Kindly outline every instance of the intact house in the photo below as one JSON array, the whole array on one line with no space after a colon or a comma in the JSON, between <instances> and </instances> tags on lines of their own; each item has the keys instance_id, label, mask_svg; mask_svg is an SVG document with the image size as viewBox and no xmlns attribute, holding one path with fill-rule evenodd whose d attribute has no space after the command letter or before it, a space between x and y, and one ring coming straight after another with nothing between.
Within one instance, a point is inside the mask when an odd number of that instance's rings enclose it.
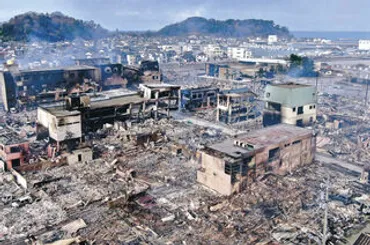
<instances>
[{"instance_id":1,"label":"intact house","mask_svg":"<svg viewBox=\"0 0 370 245\"><path fill-rule=\"evenodd\" d=\"M200 152L200 161L201 165L197 172L197 181L223 195L231 195L242 191L248 188L248 184L256 180L256 178L269 172L281 175L288 173L299 167L313 163L316 145L316 140L311 130L285 124L281 124L261 129L245 135L241 135L234 139L230 139L223 142L207 146Z\"/></svg>"},{"instance_id":2,"label":"intact house","mask_svg":"<svg viewBox=\"0 0 370 245\"><path fill-rule=\"evenodd\" d=\"M263 122L264 126L270 126L276 124L283 123L300 126L307 126L313 124L316 120L316 113L317 109L316 100L316 88L313 86L295 83L290 83L267 85L265 89L264 98L265 105L263 115Z\"/></svg>"}]
</instances>

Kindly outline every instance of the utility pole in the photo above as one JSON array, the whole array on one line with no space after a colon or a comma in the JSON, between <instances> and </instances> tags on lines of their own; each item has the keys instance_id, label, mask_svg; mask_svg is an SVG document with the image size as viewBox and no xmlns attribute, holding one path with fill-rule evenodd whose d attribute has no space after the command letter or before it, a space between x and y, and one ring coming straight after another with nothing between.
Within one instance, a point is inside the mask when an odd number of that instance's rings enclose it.
<instances>
[{"instance_id":1,"label":"utility pole","mask_svg":"<svg viewBox=\"0 0 370 245\"><path fill-rule=\"evenodd\" d=\"M329 194L329 190L330 184L329 177L328 175L327 181L326 179L322 185L323 189L325 188L325 190L323 190L322 191L322 195L324 203L324 210L323 227L323 232L322 241L322 245L326 245L327 240L330 235L330 233L328 233L328 204ZM324 191L326 192L324 193L323 193Z\"/></svg>"},{"instance_id":2,"label":"utility pole","mask_svg":"<svg viewBox=\"0 0 370 245\"><path fill-rule=\"evenodd\" d=\"M317 71L316 76L316 80L315 85L316 83L315 87L316 91L315 96L316 105L318 101L318 83L319 75L319 71Z\"/></svg>"},{"instance_id":3,"label":"utility pole","mask_svg":"<svg viewBox=\"0 0 370 245\"><path fill-rule=\"evenodd\" d=\"M368 100L368 93L369 85L369 81L368 80L369 76L367 73L366 80L366 88L365 103L365 111L367 106Z\"/></svg>"}]
</instances>

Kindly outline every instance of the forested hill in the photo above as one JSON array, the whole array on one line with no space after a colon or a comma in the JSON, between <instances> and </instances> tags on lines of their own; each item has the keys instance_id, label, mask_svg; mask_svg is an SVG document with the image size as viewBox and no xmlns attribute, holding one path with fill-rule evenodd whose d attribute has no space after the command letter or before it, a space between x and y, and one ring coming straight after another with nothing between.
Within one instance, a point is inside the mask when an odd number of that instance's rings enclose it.
<instances>
[{"instance_id":1,"label":"forested hill","mask_svg":"<svg viewBox=\"0 0 370 245\"><path fill-rule=\"evenodd\" d=\"M67 40L72 40L76 38L89 39L99 38L108 35L108 31L92 21L83 21L70 17L58 12L47 14L41 13L29 12L24 14L18 15L5 22L0 25L0 39L7 41L29 41L34 39L39 40L53 42Z\"/></svg>"}]
</instances>

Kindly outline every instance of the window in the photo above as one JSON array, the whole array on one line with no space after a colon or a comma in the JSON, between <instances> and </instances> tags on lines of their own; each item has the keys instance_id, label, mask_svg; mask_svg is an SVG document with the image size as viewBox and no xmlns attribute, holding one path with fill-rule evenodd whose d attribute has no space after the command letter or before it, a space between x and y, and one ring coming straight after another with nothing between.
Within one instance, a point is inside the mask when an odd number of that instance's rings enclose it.
<instances>
[{"instance_id":1,"label":"window","mask_svg":"<svg viewBox=\"0 0 370 245\"><path fill-rule=\"evenodd\" d=\"M278 159L280 154L280 149L278 148L273 148L275 149L271 149L269 152L269 157L268 162L271 162Z\"/></svg>"},{"instance_id":2,"label":"window","mask_svg":"<svg viewBox=\"0 0 370 245\"><path fill-rule=\"evenodd\" d=\"M303 106L299 106L301 107L298 107L298 111L297 114L299 115L304 113L303 108Z\"/></svg>"},{"instance_id":3,"label":"window","mask_svg":"<svg viewBox=\"0 0 370 245\"><path fill-rule=\"evenodd\" d=\"M311 104L309 107L310 110L314 108L313 107Z\"/></svg>"},{"instance_id":4,"label":"window","mask_svg":"<svg viewBox=\"0 0 370 245\"><path fill-rule=\"evenodd\" d=\"M21 152L21 150L19 146L14 146L10 148L10 153L17 153Z\"/></svg>"},{"instance_id":5,"label":"window","mask_svg":"<svg viewBox=\"0 0 370 245\"><path fill-rule=\"evenodd\" d=\"M296 121L296 126L301 127L303 127L303 121L304 120L300 119Z\"/></svg>"},{"instance_id":6,"label":"window","mask_svg":"<svg viewBox=\"0 0 370 245\"><path fill-rule=\"evenodd\" d=\"M296 112L296 107L293 107L293 112Z\"/></svg>"},{"instance_id":7,"label":"window","mask_svg":"<svg viewBox=\"0 0 370 245\"><path fill-rule=\"evenodd\" d=\"M302 142L299 140L297 140L292 143L293 145L300 144Z\"/></svg>"},{"instance_id":8,"label":"window","mask_svg":"<svg viewBox=\"0 0 370 245\"><path fill-rule=\"evenodd\" d=\"M81 162L82 160L82 155L80 154L78 154L78 162Z\"/></svg>"}]
</instances>

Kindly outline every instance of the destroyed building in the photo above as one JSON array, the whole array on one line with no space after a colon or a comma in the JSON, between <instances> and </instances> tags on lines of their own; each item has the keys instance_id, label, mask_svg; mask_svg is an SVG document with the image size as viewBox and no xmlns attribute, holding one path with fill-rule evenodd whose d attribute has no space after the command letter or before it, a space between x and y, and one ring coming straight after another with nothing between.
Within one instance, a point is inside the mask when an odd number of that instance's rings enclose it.
<instances>
[{"instance_id":1,"label":"destroyed building","mask_svg":"<svg viewBox=\"0 0 370 245\"><path fill-rule=\"evenodd\" d=\"M201 166L197 172L197 181L202 184L218 192L223 195L229 195L243 191L248 187L248 183L253 182L258 177L268 172L272 172L276 174L285 174L301 166L309 164L313 162L315 153L316 141L314 136L311 130L305 129L289 125L282 124L258 130L246 135L241 135L234 139L229 139L221 143L207 146L204 150L200 151L200 158Z\"/></svg>"},{"instance_id":2,"label":"destroyed building","mask_svg":"<svg viewBox=\"0 0 370 245\"><path fill-rule=\"evenodd\" d=\"M5 166L8 170L22 166L26 163L30 151L29 148L29 143L27 139L22 138L14 132L7 129L3 129L0 133L0 156L1 160L5 162Z\"/></svg>"},{"instance_id":3,"label":"destroyed building","mask_svg":"<svg viewBox=\"0 0 370 245\"><path fill-rule=\"evenodd\" d=\"M160 83L162 80L162 75L160 70L158 61L154 61L144 60L146 61L141 61L139 69L140 73L140 79L144 84L153 83Z\"/></svg>"},{"instance_id":4,"label":"destroyed building","mask_svg":"<svg viewBox=\"0 0 370 245\"><path fill-rule=\"evenodd\" d=\"M256 108L256 99L257 95L249 90L249 88L241 88L235 89L221 91L217 96L217 121L222 122L227 124L231 124L246 121L249 119L254 119L258 116L258 112Z\"/></svg>"},{"instance_id":5,"label":"destroyed building","mask_svg":"<svg viewBox=\"0 0 370 245\"><path fill-rule=\"evenodd\" d=\"M143 62L140 67L128 67L121 64L95 64L94 66L82 65L77 65L69 67L36 69L30 70L20 70L17 64L8 65L5 70L0 72L0 85L4 108L7 112L12 108L27 106L36 106L39 104L48 103L61 100L69 94L73 93L94 92L118 88L137 87L142 83L161 83L161 74L159 68L158 62L147 61Z\"/></svg>"},{"instance_id":6,"label":"destroyed building","mask_svg":"<svg viewBox=\"0 0 370 245\"><path fill-rule=\"evenodd\" d=\"M316 121L316 88L313 86L295 83L289 82L291 83L266 85L264 96L265 104L263 114L263 122L264 126L268 126L276 124L283 123L301 126L305 126L310 125Z\"/></svg>"},{"instance_id":7,"label":"destroyed building","mask_svg":"<svg viewBox=\"0 0 370 245\"><path fill-rule=\"evenodd\" d=\"M48 108L38 107L37 113L38 129L38 133L42 132L42 126L48 131L47 135L51 143L55 143L58 150L61 143L70 141L76 142L80 142L82 139L82 125L81 112L77 110L66 110L61 107L54 107Z\"/></svg>"},{"instance_id":8,"label":"destroyed building","mask_svg":"<svg viewBox=\"0 0 370 245\"><path fill-rule=\"evenodd\" d=\"M193 111L197 109L200 109L213 108L217 106L217 96L219 92L219 88L207 86L203 87L187 88L181 90L181 108L186 110Z\"/></svg>"},{"instance_id":9,"label":"destroyed building","mask_svg":"<svg viewBox=\"0 0 370 245\"><path fill-rule=\"evenodd\" d=\"M135 92L124 90L112 90L94 94L84 95L72 95L68 97L63 105L59 105L47 107L38 107L37 115L38 125L38 134L46 131L52 143L55 143L58 151L60 143L69 143L73 146L84 140L87 133L102 128L104 124L109 124L113 125L115 121L123 121L138 122L150 118L157 118L169 116L170 110L178 110L178 95L180 87L172 85L159 84L157 85L142 85L142 92Z\"/></svg>"},{"instance_id":10,"label":"destroyed building","mask_svg":"<svg viewBox=\"0 0 370 245\"><path fill-rule=\"evenodd\" d=\"M14 107L20 107L23 105L35 105L39 103L51 102L59 100L69 93L78 92L85 92L97 89L93 81L99 81L99 75L95 67L87 66L76 66L60 68L47 68L36 70L19 70L15 64L7 70L0 72L0 83L4 108L7 111Z\"/></svg>"},{"instance_id":11,"label":"destroyed building","mask_svg":"<svg viewBox=\"0 0 370 245\"><path fill-rule=\"evenodd\" d=\"M143 92L143 96L146 100L145 106L148 108L153 108L154 116L156 119L158 116L158 114L165 114L169 116L171 110L177 110L179 107L179 101L180 95L179 97L181 86L176 85L162 84L140 84L139 90Z\"/></svg>"}]
</instances>

